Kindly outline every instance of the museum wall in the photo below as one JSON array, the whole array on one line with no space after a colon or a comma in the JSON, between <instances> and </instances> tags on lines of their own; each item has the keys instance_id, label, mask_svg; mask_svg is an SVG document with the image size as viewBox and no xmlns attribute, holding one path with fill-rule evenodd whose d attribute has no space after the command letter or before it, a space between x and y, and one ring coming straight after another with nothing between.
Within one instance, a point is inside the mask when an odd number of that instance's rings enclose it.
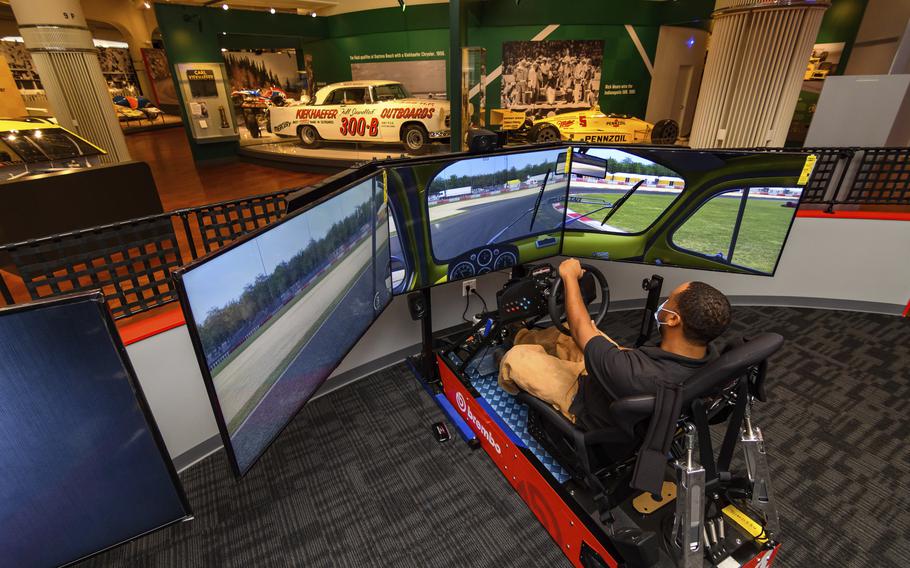
<instances>
[{"instance_id":1,"label":"museum wall","mask_svg":"<svg viewBox=\"0 0 910 568\"><path fill-rule=\"evenodd\" d=\"M804 144L819 98L827 77L844 74L853 57L853 45L866 10L867 0L833 0L831 5L825 13L813 49L813 58L810 60L787 137L786 146L799 147Z\"/></svg>"},{"instance_id":2,"label":"museum wall","mask_svg":"<svg viewBox=\"0 0 910 568\"><path fill-rule=\"evenodd\" d=\"M910 2L895 2L891 0L869 0L862 22L857 33L850 59L845 70L846 75L875 75L888 73L899 42L906 29L910 15Z\"/></svg>"},{"instance_id":3,"label":"museum wall","mask_svg":"<svg viewBox=\"0 0 910 568\"><path fill-rule=\"evenodd\" d=\"M646 111L645 120L652 123L668 118L676 120L680 127L681 135L686 136L690 132L703 71L707 47L710 35L704 30L673 26L661 26L659 35Z\"/></svg>"}]
</instances>

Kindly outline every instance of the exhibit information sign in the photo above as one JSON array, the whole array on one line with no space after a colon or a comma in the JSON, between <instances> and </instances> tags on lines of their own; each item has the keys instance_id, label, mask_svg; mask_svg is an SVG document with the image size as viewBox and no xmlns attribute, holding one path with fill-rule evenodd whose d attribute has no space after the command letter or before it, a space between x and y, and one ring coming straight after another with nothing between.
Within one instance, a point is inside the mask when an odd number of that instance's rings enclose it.
<instances>
[{"instance_id":1,"label":"exhibit information sign","mask_svg":"<svg viewBox=\"0 0 910 568\"><path fill-rule=\"evenodd\" d=\"M239 140L239 135L232 109L230 95L223 63L185 63L176 65L176 74L188 123L195 142L206 143Z\"/></svg>"}]
</instances>

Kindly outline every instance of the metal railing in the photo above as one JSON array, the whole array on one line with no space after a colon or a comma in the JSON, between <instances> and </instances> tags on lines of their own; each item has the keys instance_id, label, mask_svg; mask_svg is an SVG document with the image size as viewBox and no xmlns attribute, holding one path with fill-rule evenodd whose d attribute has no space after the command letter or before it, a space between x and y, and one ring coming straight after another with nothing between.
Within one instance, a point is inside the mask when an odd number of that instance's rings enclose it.
<instances>
[{"instance_id":1,"label":"metal railing","mask_svg":"<svg viewBox=\"0 0 910 568\"><path fill-rule=\"evenodd\" d=\"M818 157L813 173L803 191L802 203L809 205L825 205L829 211L840 205L883 205L910 206L910 148L752 148L746 150L754 152L777 152L790 151L811 152Z\"/></svg>"},{"instance_id":2,"label":"metal railing","mask_svg":"<svg viewBox=\"0 0 910 568\"><path fill-rule=\"evenodd\" d=\"M29 300L39 300L57 295L101 288L114 318L124 318L175 301L177 297L170 274L173 270L183 265L186 258L195 259L218 249L246 234L283 217L287 210L285 198L292 189L275 193L228 201L137 219L0 246L0 254L6 258L0 265L12 269L0 274L0 297L7 306L16 303L15 291Z\"/></svg>"}]
</instances>

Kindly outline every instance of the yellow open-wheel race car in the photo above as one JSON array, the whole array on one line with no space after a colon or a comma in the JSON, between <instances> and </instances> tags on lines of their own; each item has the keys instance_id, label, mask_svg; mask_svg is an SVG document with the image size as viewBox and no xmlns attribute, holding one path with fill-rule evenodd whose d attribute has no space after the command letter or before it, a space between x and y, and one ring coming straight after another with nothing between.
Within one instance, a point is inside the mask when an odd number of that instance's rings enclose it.
<instances>
[{"instance_id":1,"label":"yellow open-wheel race car","mask_svg":"<svg viewBox=\"0 0 910 568\"><path fill-rule=\"evenodd\" d=\"M525 112L506 109L493 109L491 124L499 125L502 131L506 133L509 140L539 143L561 141L575 141L591 143L636 143L670 145L675 143L679 134L679 124L669 118L653 124L632 116L602 112L598 106L586 110L564 113L537 119L528 116Z\"/></svg>"}]
</instances>

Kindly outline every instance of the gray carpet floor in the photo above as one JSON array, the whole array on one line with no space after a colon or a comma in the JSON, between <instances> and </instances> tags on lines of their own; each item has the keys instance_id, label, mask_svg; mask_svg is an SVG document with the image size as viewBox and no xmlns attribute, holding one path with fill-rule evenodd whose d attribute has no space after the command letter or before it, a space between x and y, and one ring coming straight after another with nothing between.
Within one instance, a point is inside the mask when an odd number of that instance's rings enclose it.
<instances>
[{"instance_id":1,"label":"gray carpet floor","mask_svg":"<svg viewBox=\"0 0 910 568\"><path fill-rule=\"evenodd\" d=\"M234 480L222 451L181 474L196 518L145 537L87 561L79 566L150 567L387 567L567 567L571 565L482 451L473 451L457 438L439 445L429 427L443 416L403 365L394 366L310 403L242 481ZM774 330L788 338L784 348L771 360L768 403L756 407L755 420L764 430L783 527L784 546L776 564L785 567L828 566L906 566L910 546L910 320L886 316L819 310L737 307L732 334ZM641 312L610 314L604 327L609 334L629 342L636 332Z\"/></svg>"}]
</instances>

